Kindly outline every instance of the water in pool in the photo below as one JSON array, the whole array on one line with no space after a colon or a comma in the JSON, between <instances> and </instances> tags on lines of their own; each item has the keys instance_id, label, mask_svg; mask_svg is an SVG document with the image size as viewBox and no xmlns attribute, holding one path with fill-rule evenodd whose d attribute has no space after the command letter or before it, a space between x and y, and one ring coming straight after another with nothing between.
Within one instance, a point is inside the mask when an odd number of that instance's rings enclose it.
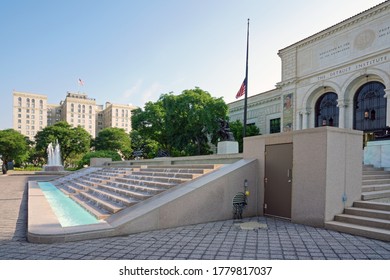
<instances>
[{"instance_id":1,"label":"water in pool","mask_svg":"<svg viewBox=\"0 0 390 280\"><path fill-rule=\"evenodd\" d=\"M92 224L101 222L99 220L70 198L68 197L53 185L49 182L38 182L38 183L50 205L57 217L60 223L64 227L82 225Z\"/></svg>"}]
</instances>

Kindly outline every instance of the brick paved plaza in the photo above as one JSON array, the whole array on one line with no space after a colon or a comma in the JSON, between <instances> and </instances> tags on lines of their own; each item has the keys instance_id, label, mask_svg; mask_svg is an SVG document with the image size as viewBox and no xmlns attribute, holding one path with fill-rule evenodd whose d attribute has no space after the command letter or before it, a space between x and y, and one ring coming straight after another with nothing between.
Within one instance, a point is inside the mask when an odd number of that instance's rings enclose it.
<instances>
[{"instance_id":1,"label":"brick paved plaza","mask_svg":"<svg viewBox=\"0 0 390 280\"><path fill-rule=\"evenodd\" d=\"M27 203L26 182L43 178L35 176L18 176L0 175L0 260L20 260L24 259L43 260L56 260L71 259L75 260L132 259L144 260L149 259L157 260L162 259L255 259L278 260L282 259L293 260L302 259L306 260L319 259L365 259L390 260L390 243L297 224L282 220L266 217L245 218L242 222L259 222L263 227L256 229L241 229L240 224L232 220L222 221L135 234L127 236L57 244L33 244L26 241L27 217Z\"/></svg>"}]
</instances>

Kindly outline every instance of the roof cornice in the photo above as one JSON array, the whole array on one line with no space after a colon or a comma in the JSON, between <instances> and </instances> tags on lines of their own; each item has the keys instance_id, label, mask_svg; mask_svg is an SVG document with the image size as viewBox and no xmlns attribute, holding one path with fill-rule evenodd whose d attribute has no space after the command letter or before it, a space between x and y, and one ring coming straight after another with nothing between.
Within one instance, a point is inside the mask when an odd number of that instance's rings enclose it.
<instances>
[{"instance_id":1,"label":"roof cornice","mask_svg":"<svg viewBox=\"0 0 390 280\"><path fill-rule=\"evenodd\" d=\"M281 49L278 53L284 52L291 48L300 48L313 43L349 27L369 18L388 10L390 10L390 0L388 0L360 13L345 20L315 34L302 40L295 43L285 48Z\"/></svg>"}]
</instances>

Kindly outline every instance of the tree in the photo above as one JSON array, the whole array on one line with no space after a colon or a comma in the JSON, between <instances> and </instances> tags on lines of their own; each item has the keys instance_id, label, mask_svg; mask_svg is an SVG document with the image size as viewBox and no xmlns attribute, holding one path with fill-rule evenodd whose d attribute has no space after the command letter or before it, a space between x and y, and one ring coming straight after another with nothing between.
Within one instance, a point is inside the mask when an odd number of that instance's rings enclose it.
<instances>
[{"instance_id":1,"label":"tree","mask_svg":"<svg viewBox=\"0 0 390 280\"><path fill-rule=\"evenodd\" d=\"M8 162L13 161L20 163L25 161L28 157L28 150L29 148L27 139L22 134L17 131L13 129L8 129L4 130L0 130L0 155L4 165ZM3 173L6 173L7 169L3 169Z\"/></svg>"},{"instance_id":2,"label":"tree","mask_svg":"<svg viewBox=\"0 0 390 280\"><path fill-rule=\"evenodd\" d=\"M156 156L158 152L159 148L159 143L154 140L144 137L142 137L140 133L136 130L132 129L130 133L131 142L131 146L133 151L142 151L142 155L138 155L141 157L146 158L152 158Z\"/></svg>"},{"instance_id":3,"label":"tree","mask_svg":"<svg viewBox=\"0 0 390 280\"><path fill-rule=\"evenodd\" d=\"M51 126L46 127L42 130L37 133L35 137L36 146L35 147L37 153L41 156L47 159L47 147L50 143L54 143L58 140L60 146L61 152L61 159L64 165L68 166L72 162L79 159L82 155L90 150L91 135L85 130L81 127L71 127L68 123L64 122L59 122Z\"/></svg>"},{"instance_id":4,"label":"tree","mask_svg":"<svg viewBox=\"0 0 390 280\"><path fill-rule=\"evenodd\" d=\"M118 152L122 157L124 159L129 159L132 154L130 135L126 133L124 129L112 127L113 128L106 128L100 131L98 135L93 142L94 144L95 150L105 150Z\"/></svg>"},{"instance_id":5,"label":"tree","mask_svg":"<svg viewBox=\"0 0 390 280\"><path fill-rule=\"evenodd\" d=\"M243 123L239 120L237 120L234 122L229 123L229 125L231 132L232 132L235 139L239 144L239 152L243 152ZM254 125L247 125L246 130L246 137L248 137L258 135L260 134L260 131L258 127Z\"/></svg>"},{"instance_id":6,"label":"tree","mask_svg":"<svg viewBox=\"0 0 390 280\"><path fill-rule=\"evenodd\" d=\"M199 88L189 90L184 90L181 94L176 96L173 93L163 94L156 103L150 102L146 103L144 111L140 109L133 111L132 123L134 129L138 131L141 137L153 140L159 143L161 149L168 151L172 156L198 155L210 153L209 141L216 144L218 139L217 135L219 118L227 119L227 106L222 98L214 98L206 91Z\"/></svg>"}]
</instances>

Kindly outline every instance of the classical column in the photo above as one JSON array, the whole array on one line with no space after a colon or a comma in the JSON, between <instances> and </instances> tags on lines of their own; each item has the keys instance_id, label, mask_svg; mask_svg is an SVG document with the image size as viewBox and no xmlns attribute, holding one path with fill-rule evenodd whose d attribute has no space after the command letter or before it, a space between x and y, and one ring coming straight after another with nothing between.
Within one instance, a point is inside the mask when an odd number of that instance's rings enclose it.
<instances>
[{"instance_id":1,"label":"classical column","mask_svg":"<svg viewBox=\"0 0 390 280\"><path fill-rule=\"evenodd\" d=\"M311 110L306 110L302 111L303 114L302 129L307 129L308 127L308 119L311 112L309 111Z\"/></svg>"},{"instance_id":2,"label":"classical column","mask_svg":"<svg viewBox=\"0 0 390 280\"><path fill-rule=\"evenodd\" d=\"M344 128L346 127L345 122L345 113L347 105L344 99L338 99L337 102L338 102L337 106L339 109L339 128Z\"/></svg>"},{"instance_id":3,"label":"classical column","mask_svg":"<svg viewBox=\"0 0 390 280\"><path fill-rule=\"evenodd\" d=\"M390 89L385 89L384 92L385 90L385 94L384 96L387 100L386 117L386 126L390 126Z\"/></svg>"}]
</instances>

